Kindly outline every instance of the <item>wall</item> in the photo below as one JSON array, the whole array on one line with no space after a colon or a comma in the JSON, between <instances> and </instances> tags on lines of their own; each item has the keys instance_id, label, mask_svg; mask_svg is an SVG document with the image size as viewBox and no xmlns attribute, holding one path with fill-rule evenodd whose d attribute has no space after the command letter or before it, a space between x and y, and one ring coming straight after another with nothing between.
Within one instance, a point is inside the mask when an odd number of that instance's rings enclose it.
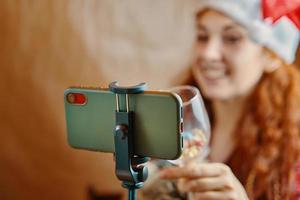
<instances>
[{"instance_id":1,"label":"wall","mask_svg":"<svg viewBox=\"0 0 300 200\"><path fill-rule=\"evenodd\" d=\"M30 0L2 0L0 4L0 120L0 199L88 199L101 193L119 193L124 191L115 177L112 156L108 154L74 150L67 146L65 126L63 100L63 90L72 85L104 85L113 80L119 80L124 84L133 84L143 81L149 82L150 88L165 88L177 83L185 77L185 73L193 38L192 31L193 24L191 18L192 1L170 0L161 1L133 0L85 0L38 1Z\"/></svg>"}]
</instances>

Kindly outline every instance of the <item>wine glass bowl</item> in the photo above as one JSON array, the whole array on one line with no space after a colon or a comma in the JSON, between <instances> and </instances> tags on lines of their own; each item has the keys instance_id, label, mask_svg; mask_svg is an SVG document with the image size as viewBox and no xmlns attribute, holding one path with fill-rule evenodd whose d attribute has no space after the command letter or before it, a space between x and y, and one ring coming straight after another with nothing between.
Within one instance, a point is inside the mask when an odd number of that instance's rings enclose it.
<instances>
[{"instance_id":1,"label":"wine glass bowl","mask_svg":"<svg viewBox=\"0 0 300 200\"><path fill-rule=\"evenodd\" d=\"M210 129L210 125L208 117L202 98L198 89L193 86L185 85L183 86L178 86L170 89L170 91L179 95L182 100L183 104L183 144L183 152L180 158L174 161L170 161L174 164L183 165L193 160L203 160L208 155L209 151Z\"/></svg>"}]
</instances>

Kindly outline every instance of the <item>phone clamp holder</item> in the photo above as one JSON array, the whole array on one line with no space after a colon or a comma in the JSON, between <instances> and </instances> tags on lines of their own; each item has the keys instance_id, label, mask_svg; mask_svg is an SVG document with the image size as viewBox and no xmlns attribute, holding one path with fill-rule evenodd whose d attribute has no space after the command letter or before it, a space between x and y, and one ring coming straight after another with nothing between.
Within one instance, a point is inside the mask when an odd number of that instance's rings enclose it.
<instances>
[{"instance_id":1,"label":"phone clamp holder","mask_svg":"<svg viewBox=\"0 0 300 200\"><path fill-rule=\"evenodd\" d=\"M138 85L129 87L120 87L117 81L110 83L109 87L110 91L116 94L116 111L115 116L116 122L114 138L115 146L115 154L114 154L116 166L115 172L118 179L122 181L122 186L128 189L128 200L136 200L136 190L143 187L143 182L147 180L148 174L148 169L144 165L150 158L138 156L134 154L134 136L135 132L134 121L135 116L133 111L130 111L129 104L129 95L134 94L143 93L147 87L145 82Z\"/></svg>"}]
</instances>

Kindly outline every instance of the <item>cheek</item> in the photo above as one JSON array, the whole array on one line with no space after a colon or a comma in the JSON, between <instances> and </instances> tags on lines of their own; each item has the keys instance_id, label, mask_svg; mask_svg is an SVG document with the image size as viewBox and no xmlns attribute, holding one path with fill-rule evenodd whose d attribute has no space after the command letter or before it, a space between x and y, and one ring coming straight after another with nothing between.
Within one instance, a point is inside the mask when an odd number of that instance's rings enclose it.
<instances>
[{"instance_id":1,"label":"cheek","mask_svg":"<svg viewBox=\"0 0 300 200\"><path fill-rule=\"evenodd\" d=\"M230 73L232 83L231 83L234 88L236 94L239 95L247 94L259 81L264 72L261 61L260 60L256 54L250 54L246 55L244 51L240 53L236 53L235 55L232 55L230 59L228 59L229 64L231 67L230 72L231 70L231 75Z\"/></svg>"},{"instance_id":2,"label":"cheek","mask_svg":"<svg viewBox=\"0 0 300 200\"><path fill-rule=\"evenodd\" d=\"M194 62L196 61L203 60L203 55L205 54L203 54L205 47L204 49L204 45L197 44L194 46L193 53L193 58Z\"/></svg>"},{"instance_id":3,"label":"cheek","mask_svg":"<svg viewBox=\"0 0 300 200\"><path fill-rule=\"evenodd\" d=\"M253 65L245 64L245 65L241 67L244 69L237 70L233 78L234 86L235 84L237 94L240 95L246 94L256 86L260 79L263 73L263 70L257 65Z\"/></svg>"}]
</instances>

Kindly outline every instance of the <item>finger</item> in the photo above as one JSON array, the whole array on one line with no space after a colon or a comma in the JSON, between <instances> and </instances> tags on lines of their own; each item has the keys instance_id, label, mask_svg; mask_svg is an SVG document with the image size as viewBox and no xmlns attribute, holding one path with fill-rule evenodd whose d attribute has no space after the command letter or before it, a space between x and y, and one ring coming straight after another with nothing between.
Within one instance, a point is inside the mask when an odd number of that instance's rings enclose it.
<instances>
[{"instance_id":1,"label":"finger","mask_svg":"<svg viewBox=\"0 0 300 200\"><path fill-rule=\"evenodd\" d=\"M184 184L180 185L180 190L183 192L203 192L212 191L229 190L234 188L234 182L233 180L226 177L220 176L216 177L210 177L206 178L192 179L186 180Z\"/></svg>"},{"instance_id":2,"label":"finger","mask_svg":"<svg viewBox=\"0 0 300 200\"><path fill-rule=\"evenodd\" d=\"M185 185L188 179L178 179L177 184L177 188L180 193L185 193L187 191L185 187Z\"/></svg>"},{"instance_id":3,"label":"finger","mask_svg":"<svg viewBox=\"0 0 300 200\"><path fill-rule=\"evenodd\" d=\"M193 193L192 195L194 197L191 199L200 200L217 200L215 199L222 200L238 200L238 197L236 193L229 191L220 192L218 191L210 191L208 192Z\"/></svg>"},{"instance_id":4,"label":"finger","mask_svg":"<svg viewBox=\"0 0 300 200\"><path fill-rule=\"evenodd\" d=\"M164 179L171 179L186 178L191 179L205 177L212 177L221 176L221 175L226 173L227 169L226 165L224 165L217 163L202 163L200 164L191 164L187 166L183 167L177 167L167 168L160 171L160 177Z\"/></svg>"}]
</instances>

